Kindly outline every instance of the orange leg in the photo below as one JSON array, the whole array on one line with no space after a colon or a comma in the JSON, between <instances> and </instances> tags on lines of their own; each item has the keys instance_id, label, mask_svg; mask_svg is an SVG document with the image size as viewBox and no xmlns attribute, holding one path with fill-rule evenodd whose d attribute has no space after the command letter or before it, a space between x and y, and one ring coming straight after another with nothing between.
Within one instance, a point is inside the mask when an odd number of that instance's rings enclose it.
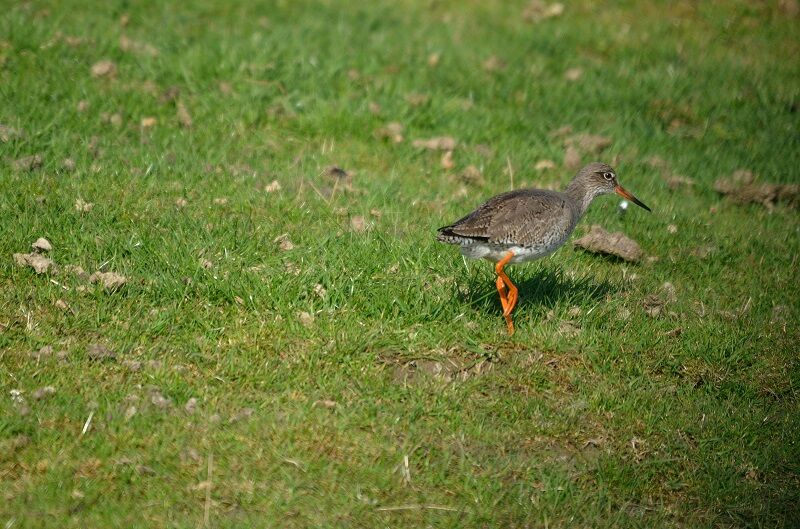
<instances>
[{"instance_id":1,"label":"orange leg","mask_svg":"<svg viewBox=\"0 0 800 529\"><path fill-rule=\"evenodd\" d=\"M503 315L506 321L509 334L513 334L515 330L511 314L518 300L518 290L504 271L504 267L514 256L513 252L509 252L496 265L495 269L497 276L497 287L501 300L501 304L503 308Z\"/></svg>"},{"instance_id":2,"label":"orange leg","mask_svg":"<svg viewBox=\"0 0 800 529\"><path fill-rule=\"evenodd\" d=\"M496 281L496 285L500 298L501 304L504 314L508 306L508 291L505 283L502 278L498 276Z\"/></svg>"}]
</instances>

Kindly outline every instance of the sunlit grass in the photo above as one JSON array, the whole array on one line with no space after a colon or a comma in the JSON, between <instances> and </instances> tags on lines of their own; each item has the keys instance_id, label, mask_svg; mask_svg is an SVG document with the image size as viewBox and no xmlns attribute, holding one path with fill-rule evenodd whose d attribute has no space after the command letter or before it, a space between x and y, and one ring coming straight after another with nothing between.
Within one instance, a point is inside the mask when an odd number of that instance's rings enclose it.
<instances>
[{"instance_id":1,"label":"sunlit grass","mask_svg":"<svg viewBox=\"0 0 800 529\"><path fill-rule=\"evenodd\" d=\"M797 183L800 160L797 108L800 72L797 20L767 4L631 3L613 6L570 2L561 15L532 24L520 2L206 3L186 4L29 3L7 6L0 22L0 156L0 520L9 527L120 526L431 527L792 527L800 523L798 508L798 257L800 241L796 208L733 205L713 191L713 181L738 169L752 170L760 181ZM581 152L582 162L597 157L616 166L622 183L654 209L618 213L616 198L598 198L578 231L594 223L637 239L648 257L632 265L567 248L540 262L509 270L521 290L514 337L507 336L488 263L465 263L456 249L435 243L435 231L513 184L562 188L574 172L564 167L565 140L578 134L603 135L613 143L601 153ZM43 276L13 263L39 237L47 237L60 272ZM122 273L128 284L111 294L65 268ZM440 152L415 148L412 141L444 136L457 140L450 169ZM104 344L117 358L93 362L86 351L90 344ZM116 74L93 78L90 68L102 59L115 62ZM15 168L15 160L38 153L43 165L30 171ZM393 121L402 124L401 142L379 132ZM694 184L670 189L664 177L687 176ZM652 296L665 303L659 315L647 315ZM332 165L348 171L349 178L332 177ZM555 162L552 169L534 169L542 159Z\"/></svg>"}]
</instances>

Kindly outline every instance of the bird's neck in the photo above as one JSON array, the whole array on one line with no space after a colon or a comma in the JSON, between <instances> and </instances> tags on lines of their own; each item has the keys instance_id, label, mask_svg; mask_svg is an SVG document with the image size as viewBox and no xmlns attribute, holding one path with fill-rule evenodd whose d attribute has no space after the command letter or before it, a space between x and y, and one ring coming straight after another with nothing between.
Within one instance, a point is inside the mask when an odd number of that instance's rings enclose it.
<instances>
[{"instance_id":1,"label":"bird's neck","mask_svg":"<svg viewBox=\"0 0 800 529\"><path fill-rule=\"evenodd\" d=\"M578 208L578 217L583 216L593 200L598 195L589 188L582 182L576 179L574 179L569 185L565 192Z\"/></svg>"}]
</instances>

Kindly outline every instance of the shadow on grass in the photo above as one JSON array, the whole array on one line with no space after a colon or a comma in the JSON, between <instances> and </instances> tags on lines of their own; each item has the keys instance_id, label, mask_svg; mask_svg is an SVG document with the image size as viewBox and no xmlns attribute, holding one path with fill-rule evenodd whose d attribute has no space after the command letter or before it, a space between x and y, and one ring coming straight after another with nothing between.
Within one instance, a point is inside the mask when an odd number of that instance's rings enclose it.
<instances>
[{"instance_id":1,"label":"shadow on grass","mask_svg":"<svg viewBox=\"0 0 800 529\"><path fill-rule=\"evenodd\" d=\"M560 268L542 267L532 273L516 274L512 273L508 275L520 291L516 311L521 307L535 310L540 309L546 311L567 300L574 300L575 304L583 304L589 301L597 301L619 290L617 286L604 280L599 281L591 275L574 279L565 277ZM495 276L481 273L471 276L468 291L457 294L460 300L479 310L500 312L499 298L495 285Z\"/></svg>"}]
</instances>

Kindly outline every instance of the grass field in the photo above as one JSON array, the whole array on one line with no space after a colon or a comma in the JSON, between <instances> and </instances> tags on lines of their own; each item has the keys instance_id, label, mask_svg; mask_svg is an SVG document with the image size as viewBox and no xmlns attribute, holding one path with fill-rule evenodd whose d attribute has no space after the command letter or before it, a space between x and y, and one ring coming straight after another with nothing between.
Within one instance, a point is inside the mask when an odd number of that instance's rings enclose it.
<instances>
[{"instance_id":1,"label":"grass field","mask_svg":"<svg viewBox=\"0 0 800 529\"><path fill-rule=\"evenodd\" d=\"M800 331L800 217L792 205L737 204L713 191L714 180L747 169L761 182L800 182L800 33L795 2L576 2L537 10L523 1L278 2L33 2L0 2L0 521L6 527L798 527L800 523ZM596 157L617 167L621 183L654 209L617 213L617 198L598 198L577 233L595 223L637 239L648 257L633 265L566 246L548 259L509 270L521 289L514 336L506 334L489 263L464 262L455 248L435 243L435 231L511 185L561 188L569 181L575 156L585 163ZM39 236L49 239L56 269L42 274L14 262ZM451 155L413 145L443 135L458 142ZM87 278L98 271L125 275L123 287L107 289ZM581 145L581 133L603 137L607 146Z\"/></svg>"}]
</instances>

